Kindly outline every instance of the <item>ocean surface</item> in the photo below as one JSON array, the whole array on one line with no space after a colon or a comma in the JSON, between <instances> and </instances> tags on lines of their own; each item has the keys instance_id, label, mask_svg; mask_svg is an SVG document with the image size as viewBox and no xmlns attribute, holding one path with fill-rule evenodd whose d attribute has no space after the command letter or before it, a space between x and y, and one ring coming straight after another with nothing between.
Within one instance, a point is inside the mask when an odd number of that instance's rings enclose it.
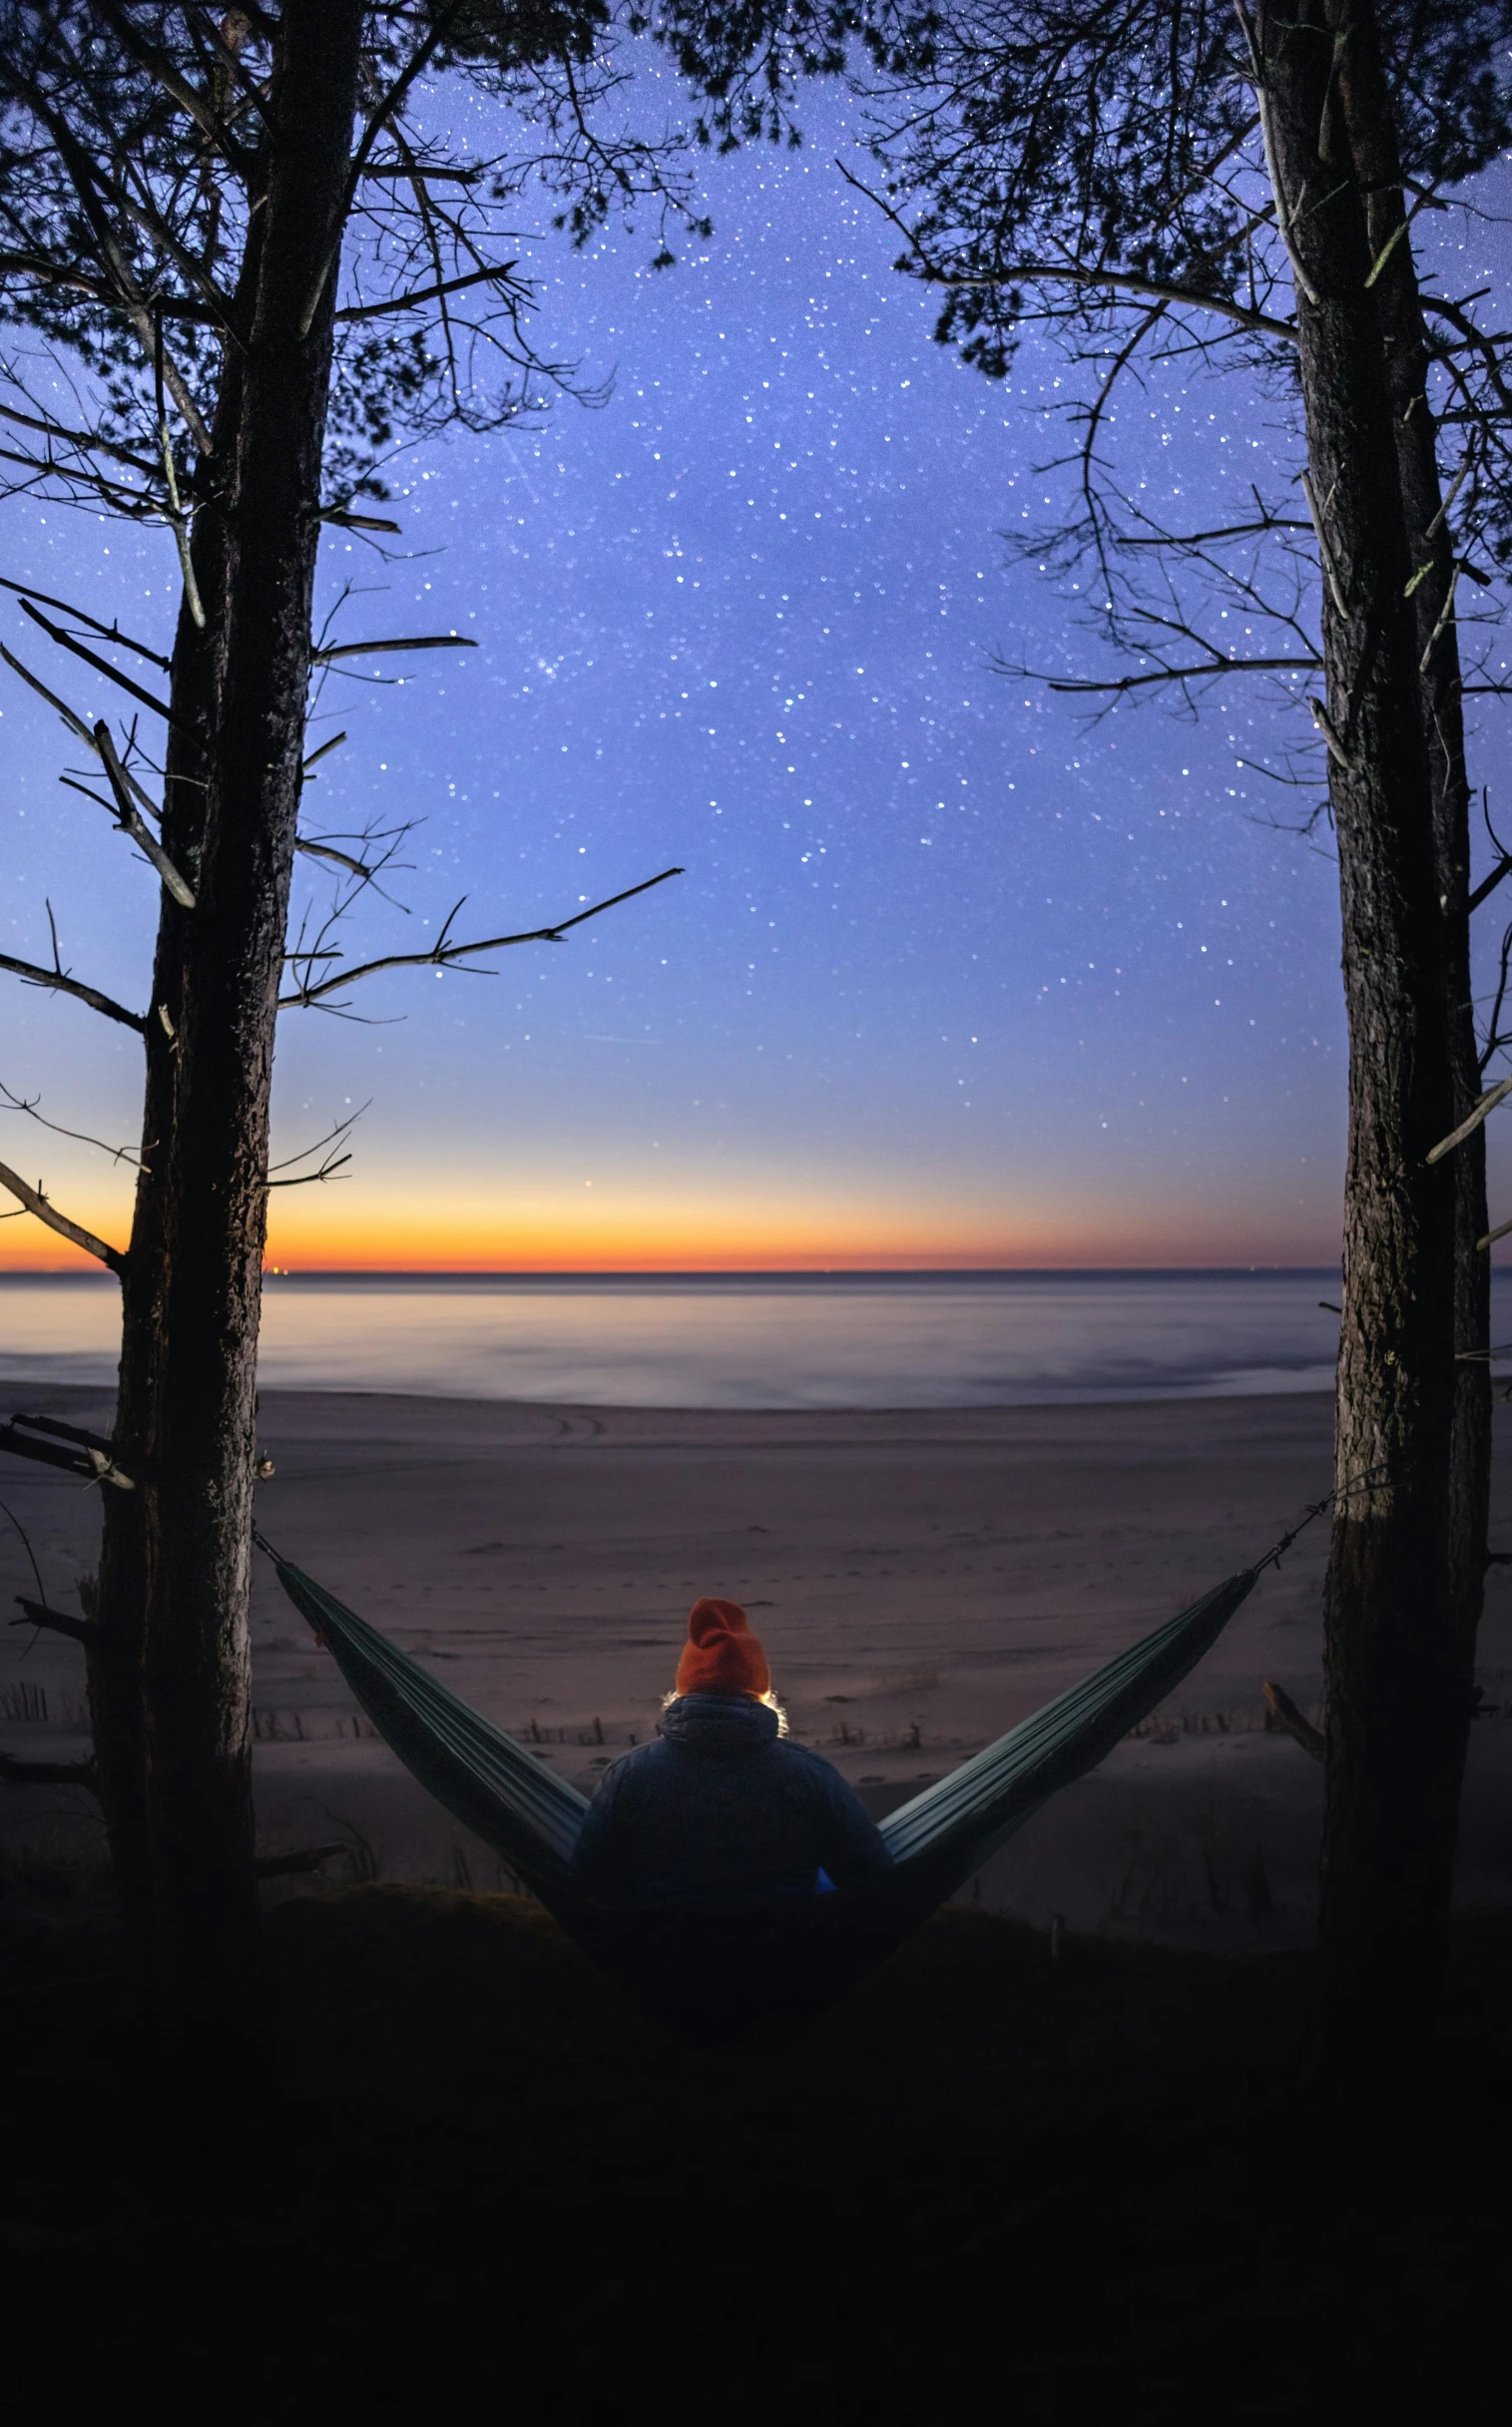
<instances>
[{"instance_id":1,"label":"ocean surface","mask_svg":"<svg viewBox=\"0 0 1512 2427\"><path fill-rule=\"evenodd\" d=\"M259 1375L263 1385L616 1405L745 1408L1020 1405L1322 1390L1331 1386L1337 1319L1317 1302L1339 1297L1336 1271L754 1275L681 1277L271 1276L266 1280ZM107 1383L114 1377L117 1291L109 1276L0 1276L0 1390L35 1381ZM1495 1275L1495 1338L1512 1337L1512 1270Z\"/></svg>"}]
</instances>

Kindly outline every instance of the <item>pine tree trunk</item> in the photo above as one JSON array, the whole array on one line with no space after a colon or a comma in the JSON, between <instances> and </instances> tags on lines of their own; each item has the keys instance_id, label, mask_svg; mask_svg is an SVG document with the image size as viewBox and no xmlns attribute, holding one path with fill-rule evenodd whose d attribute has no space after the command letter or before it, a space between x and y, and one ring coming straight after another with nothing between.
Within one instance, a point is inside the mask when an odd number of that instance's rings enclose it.
<instances>
[{"instance_id":1,"label":"pine tree trunk","mask_svg":"<svg viewBox=\"0 0 1512 2427\"><path fill-rule=\"evenodd\" d=\"M173 1099L164 1182L135 1311L152 1336L144 1387L134 1369L132 1415L145 1403L153 1490L143 1555L149 1834L159 2011L180 2033L254 2015L259 1993L259 1936L252 1863L249 1601L255 1382L273 1039L300 784L336 259L345 207L362 17L361 0L287 0L280 16L270 100L272 133L249 345L242 368L226 537L225 600L195 911L185 921L169 1088Z\"/></svg>"},{"instance_id":2,"label":"pine tree trunk","mask_svg":"<svg viewBox=\"0 0 1512 2427\"><path fill-rule=\"evenodd\" d=\"M163 889L147 1031L141 1160L122 1299L122 1336L114 1440L121 1467L135 1479L136 1490L104 1493L97 1640L88 1653L93 1737L118 1893L143 1970L151 1977L153 1869L148 1808L148 1765L145 1679L147 1616L157 1534L160 1352L166 1329L167 1240L177 1045L182 1016L183 979L193 917ZM198 631L186 607L181 610L170 686L175 717L166 759L162 842L191 887L198 884L204 822L213 633ZM197 571L210 575L209 525L203 516L196 537ZM219 602L219 586L202 581L202 595Z\"/></svg>"},{"instance_id":3,"label":"pine tree trunk","mask_svg":"<svg viewBox=\"0 0 1512 2427\"><path fill-rule=\"evenodd\" d=\"M135 1491L104 1493L97 1642L88 1653L92 1727L117 1889L146 1986L153 1977L153 1876L148 1801L148 1746L145 1687L147 1613L160 1529L158 1481L162 1401L162 1354L167 1334L167 1250L178 1057L186 969L196 918L163 889L147 1030L141 1158L123 1293L122 1334L114 1440L121 1467L137 1482ZM170 675L171 725L166 748L162 839L171 859L194 888L199 888L225 623L231 499L243 392L241 356L228 349L213 422L214 454L199 464L197 485L204 495L193 525L192 552L204 624L181 602ZM254 285L260 214L245 254L237 301L250 312Z\"/></svg>"},{"instance_id":4,"label":"pine tree trunk","mask_svg":"<svg viewBox=\"0 0 1512 2427\"><path fill-rule=\"evenodd\" d=\"M1413 589L1425 739L1432 790L1440 904L1444 921L1446 1005L1453 1087L1452 1126L1472 1111L1482 1087L1472 999L1470 919L1470 791L1466 764L1458 627L1454 616L1455 546L1443 506L1435 424L1427 396L1428 343L1410 235L1402 233L1405 207L1394 113L1371 10L1354 6L1341 59L1339 89L1356 177L1366 194L1371 256L1385 261L1375 285L1412 574L1431 568ZM1462 1690L1459 1765L1467 1745L1475 1644L1484 1599L1492 1430L1489 1254L1478 1243L1488 1232L1485 1132L1481 1128L1451 1157L1455 1234L1454 1400L1451 1445L1449 1577Z\"/></svg>"},{"instance_id":5,"label":"pine tree trunk","mask_svg":"<svg viewBox=\"0 0 1512 2427\"><path fill-rule=\"evenodd\" d=\"M1340 871L1343 973L1349 1035L1349 1105L1335 1450L1338 1489L1325 1603L1326 1795L1320 1912L1324 2062L1339 2076L1369 2079L1416 2041L1433 2009L1448 1902L1464 1709L1448 1576L1454 1298L1454 1182L1424 1157L1452 1124L1453 1105L1432 787L1424 736L1410 559L1365 212L1342 139L1332 143L1335 9L1268 3L1258 14L1277 211L1293 252L1300 371L1312 492L1322 533L1324 713Z\"/></svg>"}]
</instances>

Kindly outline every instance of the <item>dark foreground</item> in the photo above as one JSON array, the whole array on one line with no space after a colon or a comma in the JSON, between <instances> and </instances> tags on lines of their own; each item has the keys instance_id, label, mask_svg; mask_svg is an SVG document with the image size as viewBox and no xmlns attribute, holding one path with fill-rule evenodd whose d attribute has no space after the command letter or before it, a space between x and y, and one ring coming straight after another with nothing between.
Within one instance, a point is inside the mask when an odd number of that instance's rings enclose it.
<instances>
[{"instance_id":1,"label":"dark foreground","mask_svg":"<svg viewBox=\"0 0 1512 2427\"><path fill-rule=\"evenodd\" d=\"M108 1927L11 1928L1 2007L6 2415L18 2422L115 2413L232 2421L803 2422L1260 2420L1395 2411L1467 2416L1470 2385L1503 2375L1511 2110L1512 1922L1461 1926L1437 2074L1348 2134L1297 2089L1309 1986L1304 1958L1230 1960L1072 1939L1053 1968L1044 1937L954 1908L821 2028L714 2053L677 2048L625 2007L534 1908L510 1898L377 1885L283 1901L268 1915L282 2082L254 2127L222 2147L177 2148L141 2084L114 1934Z\"/></svg>"}]
</instances>

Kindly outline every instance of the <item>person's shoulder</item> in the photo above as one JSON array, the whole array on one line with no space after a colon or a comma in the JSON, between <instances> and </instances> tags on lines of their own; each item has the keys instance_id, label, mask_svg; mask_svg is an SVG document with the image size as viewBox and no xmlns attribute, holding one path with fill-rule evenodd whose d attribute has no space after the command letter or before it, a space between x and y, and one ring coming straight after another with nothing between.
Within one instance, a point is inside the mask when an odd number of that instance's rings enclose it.
<instances>
[{"instance_id":1,"label":"person's shoulder","mask_svg":"<svg viewBox=\"0 0 1512 2427\"><path fill-rule=\"evenodd\" d=\"M845 1789L845 1782L838 1770L818 1753L788 1737L782 1737L771 1747L772 1753L794 1772L803 1774L827 1794L837 1788Z\"/></svg>"},{"instance_id":2,"label":"person's shoulder","mask_svg":"<svg viewBox=\"0 0 1512 2427\"><path fill-rule=\"evenodd\" d=\"M621 1781L637 1777L664 1764L670 1758L673 1747L659 1734L641 1743L630 1747L615 1756L607 1766L603 1774L605 1782L612 1778Z\"/></svg>"}]
</instances>

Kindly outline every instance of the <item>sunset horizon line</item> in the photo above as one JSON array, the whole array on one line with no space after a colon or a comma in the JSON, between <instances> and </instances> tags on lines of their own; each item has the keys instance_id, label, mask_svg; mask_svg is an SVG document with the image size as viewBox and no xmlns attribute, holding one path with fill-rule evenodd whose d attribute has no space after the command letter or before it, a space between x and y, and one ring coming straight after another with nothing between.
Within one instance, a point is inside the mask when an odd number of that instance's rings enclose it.
<instances>
[{"instance_id":1,"label":"sunset horizon line","mask_svg":"<svg viewBox=\"0 0 1512 2427\"><path fill-rule=\"evenodd\" d=\"M440 1263L263 1265L263 1278L314 1280L495 1279L543 1280L628 1279L689 1280L869 1278L992 1278L1025 1276L1074 1277L1135 1274L1160 1275L1337 1274L1338 1261L1209 1260L1152 1261L1056 1263L1026 1261L993 1263L855 1261L724 1265L593 1264L567 1265ZM104 1283L114 1277L82 1257L77 1261L0 1265L0 1279L87 1278Z\"/></svg>"}]
</instances>

